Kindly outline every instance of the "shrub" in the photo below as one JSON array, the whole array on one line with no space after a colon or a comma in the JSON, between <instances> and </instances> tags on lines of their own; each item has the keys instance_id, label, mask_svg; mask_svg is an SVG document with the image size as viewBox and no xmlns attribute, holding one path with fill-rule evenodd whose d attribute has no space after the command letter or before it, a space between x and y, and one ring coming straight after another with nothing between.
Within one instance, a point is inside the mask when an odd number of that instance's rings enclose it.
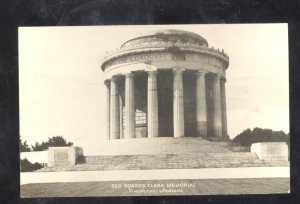
<instances>
[{"instance_id":1,"label":"shrub","mask_svg":"<svg viewBox=\"0 0 300 204\"><path fill-rule=\"evenodd\" d=\"M27 158L23 158L25 159L21 159L20 162L20 171L23 172L32 172L36 170L41 169L43 167L40 163L36 162L33 165L30 161L29 162Z\"/></svg>"},{"instance_id":2,"label":"shrub","mask_svg":"<svg viewBox=\"0 0 300 204\"><path fill-rule=\"evenodd\" d=\"M283 131L274 131L270 129L254 128L253 130L249 129L244 130L244 131L236 136L233 140L235 142L237 142L244 146L249 146L254 143L263 142L287 142L289 145L289 134L284 133Z\"/></svg>"}]
</instances>

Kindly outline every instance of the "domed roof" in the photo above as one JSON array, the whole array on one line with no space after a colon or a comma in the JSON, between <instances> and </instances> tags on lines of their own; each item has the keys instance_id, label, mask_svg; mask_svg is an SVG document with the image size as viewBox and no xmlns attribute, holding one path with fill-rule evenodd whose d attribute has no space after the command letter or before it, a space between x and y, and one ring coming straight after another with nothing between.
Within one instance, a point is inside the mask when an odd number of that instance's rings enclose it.
<instances>
[{"instance_id":1,"label":"domed roof","mask_svg":"<svg viewBox=\"0 0 300 204\"><path fill-rule=\"evenodd\" d=\"M196 38L198 38L207 42L206 39L199 35L195 33L188 31L176 29L162 29L158 30L154 30L142 33L140 36L136 36L139 37L141 37L153 35L183 35L190 36Z\"/></svg>"},{"instance_id":2,"label":"domed roof","mask_svg":"<svg viewBox=\"0 0 300 204\"><path fill-rule=\"evenodd\" d=\"M195 33L188 31L173 29L163 29L159 30L154 30L143 33L134 38L127 41L120 46L122 47L120 48L130 46L133 42L133 44L137 44L141 43L137 41L145 42L144 38L148 42L160 40L158 41L172 41L176 40L188 42L193 43L197 43L203 46L208 47L208 43L206 39L199 35Z\"/></svg>"}]
</instances>

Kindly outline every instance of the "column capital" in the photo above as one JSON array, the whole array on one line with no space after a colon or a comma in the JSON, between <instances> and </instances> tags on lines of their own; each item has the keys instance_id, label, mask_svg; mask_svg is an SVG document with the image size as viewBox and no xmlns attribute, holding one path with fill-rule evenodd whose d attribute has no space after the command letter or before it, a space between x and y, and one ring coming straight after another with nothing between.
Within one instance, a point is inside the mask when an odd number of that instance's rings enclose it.
<instances>
[{"instance_id":1,"label":"column capital","mask_svg":"<svg viewBox=\"0 0 300 204\"><path fill-rule=\"evenodd\" d=\"M118 80L119 76L118 75L114 75L110 78L111 79L109 80L114 82Z\"/></svg>"},{"instance_id":2,"label":"column capital","mask_svg":"<svg viewBox=\"0 0 300 204\"><path fill-rule=\"evenodd\" d=\"M204 76L209 72L205 70L197 70L196 72L196 76L197 75L203 76L202 75Z\"/></svg>"},{"instance_id":3,"label":"column capital","mask_svg":"<svg viewBox=\"0 0 300 204\"><path fill-rule=\"evenodd\" d=\"M151 67L153 68L147 68L146 67L145 72L149 72L147 73L152 72L157 72L159 70L155 67L156 68Z\"/></svg>"},{"instance_id":4,"label":"column capital","mask_svg":"<svg viewBox=\"0 0 300 204\"><path fill-rule=\"evenodd\" d=\"M153 76L157 74L157 71L155 70L145 70L146 73L147 71L148 76Z\"/></svg>"},{"instance_id":5,"label":"column capital","mask_svg":"<svg viewBox=\"0 0 300 204\"><path fill-rule=\"evenodd\" d=\"M157 71L147 71L148 77L153 77L157 76Z\"/></svg>"},{"instance_id":6,"label":"column capital","mask_svg":"<svg viewBox=\"0 0 300 204\"><path fill-rule=\"evenodd\" d=\"M226 81L227 81L225 77L221 77L220 80L221 82L226 83Z\"/></svg>"},{"instance_id":7,"label":"column capital","mask_svg":"<svg viewBox=\"0 0 300 204\"><path fill-rule=\"evenodd\" d=\"M117 80L116 76L112 76L110 80L112 81L116 81Z\"/></svg>"},{"instance_id":8,"label":"column capital","mask_svg":"<svg viewBox=\"0 0 300 204\"><path fill-rule=\"evenodd\" d=\"M131 77L135 76L134 75L133 72L129 72L124 74L126 78Z\"/></svg>"},{"instance_id":9,"label":"column capital","mask_svg":"<svg viewBox=\"0 0 300 204\"><path fill-rule=\"evenodd\" d=\"M181 73L186 70L183 68L173 68L173 70L172 68L173 72L177 72Z\"/></svg>"},{"instance_id":10,"label":"column capital","mask_svg":"<svg viewBox=\"0 0 300 204\"><path fill-rule=\"evenodd\" d=\"M220 80L221 79L221 75L219 74L216 74L212 75L213 79L216 80Z\"/></svg>"}]
</instances>

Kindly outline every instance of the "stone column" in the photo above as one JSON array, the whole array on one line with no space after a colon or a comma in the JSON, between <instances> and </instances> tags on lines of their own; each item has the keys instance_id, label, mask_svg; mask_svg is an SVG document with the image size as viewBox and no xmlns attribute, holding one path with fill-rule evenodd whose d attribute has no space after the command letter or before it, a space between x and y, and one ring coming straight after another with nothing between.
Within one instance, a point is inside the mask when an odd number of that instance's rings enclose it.
<instances>
[{"instance_id":1,"label":"stone column","mask_svg":"<svg viewBox=\"0 0 300 204\"><path fill-rule=\"evenodd\" d=\"M106 117L106 126L107 140L110 140L110 83L107 79L107 81L105 81L106 93L106 110L107 108Z\"/></svg>"},{"instance_id":2,"label":"stone column","mask_svg":"<svg viewBox=\"0 0 300 204\"><path fill-rule=\"evenodd\" d=\"M214 75L213 78L212 86L213 96L213 112L214 110L213 119L214 136L217 137L222 137L222 118L221 101L221 97L220 80L220 76L218 75Z\"/></svg>"},{"instance_id":3,"label":"stone column","mask_svg":"<svg viewBox=\"0 0 300 204\"><path fill-rule=\"evenodd\" d=\"M135 105L134 86L134 78L132 73L130 73L125 75L125 116L126 114L125 123L125 137L126 139L131 138L135 138Z\"/></svg>"},{"instance_id":4,"label":"stone column","mask_svg":"<svg viewBox=\"0 0 300 204\"><path fill-rule=\"evenodd\" d=\"M158 137L158 107L157 88L157 71L148 71L148 75L147 92L147 118L148 134L148 138L151 138Z\"/></svg>"},{"instance_id":5,"label":"stone column","mask_svg":"<svg viewBox=\"0 0 300 204\"><path fill-rule=\"evenodd\" d=\"M124 139L123 126L123 101L120 93L119 95L119 103L120 109L119 107L120 112L120 116L119 114L120 120L120 139Z\"/></svg>"},{"instance_id":6,"label":"stone column","mask_svg":"<svg viewBox=\"0 0 300 204\"><path fill-rule=\"evenodd\" d=\"M173 118L174 124L174 137L184 137L184 114L183 87L183 82L182 77L183 69L173 69L173 78L174 76L173 83Z\"/></svg>"},{"instance_id":7,"label":"stone column","mask_svg":"<svg viewBox=\"0 0 300 204\"><path fill-rule=\"evenodd\" d=\"M110 139L119 139L120 137L120 129L119 104L119 97L117 81L116 77L112 77L111 80L110 102Z\"/></svg>"},{"instance_id":8,"label":"stone column","mask_svg":"<svg viewBox=\"0 0 300 204\"><path fill-rule=\"evenodd\" d=\"M222 117L222 131L223 137L228 137L227 128L227 116L226 99L226 95L225 86L226 80L227 79L223 78L221 80L221 101Z\"/></svg>"},{"instance_id":9,"label":"stone column","mask_svg":"<svg viewBox=\"0 0 300 204\"><path fill-rule=\"evenodd\" d=\"M207 137L207 119L206 100L206 95L205 76L206 72L204 71L199 71L198 73L197 71L196 88L196 110L197 130L197 135L203 137Z\"/></svg>"}]
</instances>

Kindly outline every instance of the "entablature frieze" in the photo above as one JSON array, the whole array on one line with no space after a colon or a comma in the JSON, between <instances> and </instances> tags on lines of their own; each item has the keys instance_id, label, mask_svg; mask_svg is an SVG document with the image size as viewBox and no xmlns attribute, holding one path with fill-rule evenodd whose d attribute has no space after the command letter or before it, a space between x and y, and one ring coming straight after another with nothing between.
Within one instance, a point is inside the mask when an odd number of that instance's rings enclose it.
<instances>
[{"instance_id":1,"label":"entablature frieze","mask_svg":"<svg viewBox=\"0 0 300 204\"><path fill-rule=\"evenodd\" d=\"M149 53L139 53L128 55L117 57L107 62L104 66L105 72L109 71L109 70L113 69L113 67L132 64L143 63L147 65L163 63L168 63L172 64L177 63L199 63L204 66L212 66L217 67L220 69L226 69L227 65L225 61L221 59L211 55L201 54L202 53L184 52L151 52Z\"/></svg>"},{"instance_id":2,"label":"entablature frieze","mask_svg":"<svg viewBox=\"0 0 300 204\"><path fill-rule=\"evenodd\" d=\"M181 48L179 49L175 48L171 49L154 48L156 49L132 50L134 51L121 52L104 59L102 65L102 69L104 70L113 65L118 64L128 63L141 62L145 62L145 63L153 61L168 60L187 60L185 61L197 60L201 56L200 58L213 58L219 61L223 64L222 66L226 69L229 63L229 57L215 50L210 48L202 49Z\"/></svg>"}]
</instances>

